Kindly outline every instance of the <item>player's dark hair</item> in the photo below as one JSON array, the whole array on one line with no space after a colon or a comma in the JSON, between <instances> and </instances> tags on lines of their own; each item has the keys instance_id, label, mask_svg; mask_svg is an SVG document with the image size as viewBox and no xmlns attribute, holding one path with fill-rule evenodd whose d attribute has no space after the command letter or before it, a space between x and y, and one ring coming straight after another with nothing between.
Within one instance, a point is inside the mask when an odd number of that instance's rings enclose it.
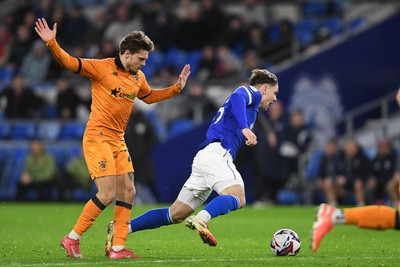
<instances>
[{"instance_id":1,"label":"player's dark hair","mask_svg":"<svg viewBox=\"0 0 400 267\"><path fill-rule=\"evenodd\" d=\"M120 54L122 54L127 50L128 50L133 54L140 52L141 50L150 51L154 50L154 44L151 40L147 35L145 35L143 31L132 31L124 37L121 41L119 46L119 50Z\"/></svg>"},{"instance_id":2,"label":"player's dark hair","mask_svg":"<svg viewBox=\"0 0 400 267\"><path fill-rule=\"evenodd\" d=\"M253 86L253 85L260 84L269 84L273 86L277 85L278 83L278 79L276 75L272 73L265 69L254 69L253 71L252 69L251 75L249 79L249 84Z\"/></svg>"}]
</instances>

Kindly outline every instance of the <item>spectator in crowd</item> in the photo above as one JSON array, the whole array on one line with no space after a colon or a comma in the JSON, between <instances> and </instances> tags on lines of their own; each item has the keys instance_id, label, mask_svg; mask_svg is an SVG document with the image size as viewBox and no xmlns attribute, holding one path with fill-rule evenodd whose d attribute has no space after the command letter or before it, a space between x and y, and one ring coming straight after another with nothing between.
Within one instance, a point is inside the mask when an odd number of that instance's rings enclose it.
<instances>
[{"instance_id":1,"label":"spectator in crowd","mask_svg":"<svg viewBox=\"0 0 400 267\"><path fill-rule=\"evenodd\" d=\"M279 150L282 141L282 137L285 123L285 114L282 102L277 101L268 107L267 115L265 113L261 113L257 118L256 125L256 132L259 137L259 145L255 147L255 156L254 158L258 175L252 176L252 181L255 203L256 204L277 203L277 193L285 186L285 179L283 171L282 160ZM266 161L270 164L265 164Z\"/></svg>"},{"instance_id":2,"label":"spectator in crowd","mask_svg":"<svg viewBox=\"0 0 400 267\"><path fill-rule=\"evenodd\" d=\"M94 32L89 20L86 17L83 12L83 8L79 5L74 5L68 19L68 23L66 24L67 28L65 30L66 35L64 40L67 46L77 46L84 45L85 41L89 39L89 36L92 36ZM76 34L78 32L81 34Z\"/></svg>"},{"instance_id":3,"label":"spectator in crowd","mask_svg":"<svg viewBox=\"0 0 400 267\"><path fill-rule=\"evenodd\" d=\"M248 77L251 72L251 70L257 68L261 68L265 65L261 58L259 56L256 50L247 50L245 53L243 60L242 58L241 74L242 78L247 77Z\"/></svg>"},{"instance_id":4,"label":"spectator in crowd","mask_svg":"<svg viewBox=\"0 0 400 267\"><path fill-rule=\"evenodd\" d=\"M222 44L217 47L217 59L216 76L219 78L233 78L238 76L240 72L241 66L242 64L240 60L226 45Z\"/></svg>"},{"instance_id":5,"label":"spectator in crowd","mask_svg":"<svg viewBox=\"0 0 400 267\"><path fill-rule=\"evenodd\" d=\"M214 47L210 45L207 45L202 48L202 57L199 63L198 68L197 79L204 81L202 80L204 80L216 78L217 74L217 67L218 59Z\"/></svg>"},{"instance_id":6,"label":"spectator in crowd","mask_svg":"<svg viewBox=\"0 0 400 267\"><path fill-rule=\"evenodd\" d=\"M11 69L15 70L15 71L19 69L22 63L25 56L29 53L32 43L31 29L24 25L21 25L17 27L16 35L13 39L10 49L10 52L8 60L8 64Z\"/></svg>"},{"instance_id":7,"label":"spectator in crowd","mask_svg":"<svg viewBox=\"0 0 400 267\"><path fill-rule=\"evenodd\" d=\"M0 67L4 66L8 59L12 41L12 35L5 24L0 24Z\"/></svg>"},{"instance_id":8,"label":"spectator in crowd","mask_svg":"<svg viewBox=\"0 0 400 267\"><path fill-rule=\"evenodd\" d=\"M53 157L45 150L42 142L38 140L33 140L31 144L31 153L27 156L24 170L19 180L17 191L16 199L20 201L24 201L28 200L28 195L31 190L35 190L37 194L37 200L42 201L47 201L51 200L51 191L52 191L57 169L55 161Z\"/></svg>"},{"instance_id":9,"label":"spectator in crowd","mask_svg":"<svg viewBox=\"0 0 400 267\"><path fill-rule=\"evenodd\" d=\"M154 203L159 199L157 189L155 183L153 170L154 170L152 158L152 151L154 147L158 142L158 139L154 129L151 123L147 118L145 113L135 104L134 104L132 109L131 116L125 131L125 138L128 149L133 163L134 161L134 171L136 187L141 188L137 190L137 198L143 203Z\"/></svg>"},{"instance_id":10,"label":"spectator in crowd","mask_svg":"<svg viewBox=\"0 0 400 267\"><path fill-rule=\"evenodd\" d=\"M243 46L244 46L243 42L245 38L245 29L244 27L242 18L238 16L234 15L228 19L228 28L221 33L220 40L221 43L224 43L238 55L241 55L243 51Z\"/></svg>"},{"instance_id":11,"label":"spectator in crowd","mask_svg":"<svg viewBox=\"0 0 400 267\"><path fill-rule=\"evenodd\" d=\"M251 50L257 51L257 52L260 58L261 57L265 56L266 52L267 45L269 44L265 31L261 25L257 24L252 24L248 29L246 37L245 35L244 44L244 52Z\"/></svg>"},{"instance_id":12,"label":"spectator in crowd","mask_svg":"<svg viewBox=\"0 0 400 267\"><path fill-rule=\"evenodd\" d=\"M165 7L164 8L163 2L159 0L156 0L151 3L149 12L144 13L143 18L144 30L149 37L153 40L157 48L158 49L166 53L173 45L174 40L175 36L176 26L176 20L171 12Z\"/></svg>"},{"instance_id":13,"label":"spectator in crowd","mask_svg":"<svg viewBox=\"0 0 400 267\"><path fill-rule=\"evenodd\" d=\"M179 22L177 32L179 33L176 37L176 41L178 48L182 49L186 51L190 51L203 48L208 41L208 37L201 19L201 12L198 7L194 7L190 9L188 18L184 20Z\"/></svg>"},{"instance_id":14,"label":"spectator in crowd","mask_svg":"<svg viewBox=\"0 0 400 267\"><path fill-rule=\"evenodd\" d=\"M222 33L226 30L226 16L224 12L220 7L215 0L202 0L200 10L201 8L201 13L200 17L204 32L207 33L207 40L216 44Z\"/></svg>"},{"instance_id":15,"label":"spectator in crowd","mask_svg":"<svg viewBox=\"0 0 400 267\"><path fill-rule=\"evenodd\" d=\"M73 200L72 191L77 188L84 190L86 192L90 193L92 188L93 183L90 177L89 171L81 149L79 155L71 158L67 163L65 169L62 174L62 180L60 186L60 190L61 200L66 201Z\"/></svg>"},{"instance_id":16,"label":"spectator in crowd","mask_svg":"<svg viewBox=\"0 0 400 267\"><path fill-rule=\"evenodd\" d=\"M325 146L324 153L321 159L318 170L318 177L316 181L316 189L318 194L321 191L327 202L331 205L336 206L338 200L337 191L335 186L338 181L338 176L341 169L341 164L343 164L343 155L340 150L338 146L336 138L330 138L327 142Z\"/></svg>"},{"instance_id":17,"label":"spectator in crowd","mask_svg":"<svg viewBox=\"0 0 400 267\"><path fill-rule=\"evenodd\" d=\"M345 142L344 147L344 154L343 165L339 173L339 177L337 179L335 184L337 196L343 200L348 194L354 195L357 206L364 206L366 202L365 193L365 187L367 180L371 174L371 162L365 154L362 148L361 148L353 137L349 137Z\"/></svg>"},{"instance_id":18,"label":"spectator in crowd","mask_svg":"<svg viewBox=\"0 0 400 267\"><path fill-rule=\"evenodd\" d=\"M20 0L15 2L17 2L17 4L15 10L6 16L5 20L10 32L17 32L17 28L24 23L24 19L26 14L29 12L34 10L31 0Z\"/></svg>"},{"instance_id":19,"label":"spectator in crowd","mask_svg":"<svg viewBox=\"0 0 400 267\"><path fill-rule=\"evenodd\" d=\"M56 86L58 91L57 96L57 109L58 117L65 120L72 119L77 119L77 108L82 102L81 98L76 94L75 89L71 85L68 79L64 77L60 77L57 81Z\"/></svg>"},{"instance_id":20,"label":"spectator in crowd","mask_svg":"<svg viewBox=\"0 0 400 267\"><path fill-rule=\"evenodd\" d=\"M265 53L265 59L268 63L272 64L276 64L286 59L290 58L292 54L293 36L292 27L292 23L288 19L284 19L279 22L278 36L276 40L270 42L266 48Z\"/></svg>"},{"instance_id":21,"label":"spectator in crowd","mask_svg":"<svg viewBox=\"0 0 400 267\"><path fill-rule=\"evenodd\" d=\"M111 40L114 40L116 47L119 47L119 41L128 33L133 29L138 31L143 29L142 20L141 16L137 13L132 19L130 16L129 10L126 5L120 5L116 7L116 20L113 21L106 27L103 38Z\"/></svg>"},{"instance_id":22,"label":"spectator in crowd","mask_svg":"<svg viewBox=\"0 0 400 267\"><path fill-rule=\"evenodd\" d=\"M366 188L366 194L367 204L384 204L384 200L388 195L388 187L390 182L394 177L396 166L397 157L395 152L391 145L389 140L385 139L382 139L377 142L377 152L376 156L372 159L372 176L368 180Z\"/></svg>"},{"instance_id":23,"label":"spectator in crowd","mask_svg":"<svg viewBox=\"0 0 400 267\"><path fill-rule=\"evenodd\" d=\"M285 179L290 179L286 182L292 182L297 183L299 180L299 168L298 168L300 156L305 152L306 152L310 145L312 140L311 132L306 125L304 119L304 115L302 111L297 109L290 112L288 124L286 124L282 133L282 143L279 150L282 157L283 157L282 164Z\"/></svg>"},{"instance_id":24,"label":"spectator in crowd","mask_svg":"<svg viewBox=\"0 0 400 267\"><path fill-rule=\"evenodd\" d=\"M35 9L35 12L38 18L45 18L46 20L50 20L52 16L54 8L51 0L40 0L39 3Z\"/></svg>"},{"instance_id":25,"label":"spectator in crowd","mask_svg":"<svg viewBox=\"0 0 400 267\"><path fill-rule=\"evenodd\" d=\"M20 71L24 77L27 84L32 85L36 85L45 82L49 71L50 62L51 58L49 53L44 43L40 40L36 40L33 44L29 53L24 57Z\"/></svg>"},{"instance_id":26,"label":"spectator in crowd","mask_svg":"<svg viewBox=\"0 0 400 267\"><path fill-rule=\"evenodd\" d=\"M195 81L190 84L188 90L189 94L186 101L188 108L188 113L187 117L193 121L194 123L198 124L202 123L205 119L210 118L216 113L217 107L211 100L207 95L204 84L200 82Z\"/></svg>"},{"instance_id":27,"label":"spectator in crowd","mask_svg":"<svg viewBox=\"0 0 400 267\"><path fill-rule=\"evenodd\" d=\"M34 94L31 87L26 87L25 85L23 76L20 74L16 74L13 79L12 85L7 87L2 91L0 93L0 99L3 98L6 100L5 113L5 117L9 119L22 119L33 118L37 116L40 108L43 103L42 99Z\"/></svg>"}]
</instances>

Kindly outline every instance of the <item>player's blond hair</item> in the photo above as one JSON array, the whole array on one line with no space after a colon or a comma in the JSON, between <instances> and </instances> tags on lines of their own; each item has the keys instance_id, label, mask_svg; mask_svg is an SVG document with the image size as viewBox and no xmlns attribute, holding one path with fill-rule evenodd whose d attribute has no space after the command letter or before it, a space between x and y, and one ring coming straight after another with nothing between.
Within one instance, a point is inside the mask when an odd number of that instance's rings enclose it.
<instances>
[{"instance_id":1,"label":"player's blond hair","mask_svg":"<svg viewBox=\"0 0 400 267\"><path fill-rule=\"evenodd\" d=\"M253 86L253 85L260 84L269 84L273 86L276 86L274 85L278 84L278 79L276 75L272 73L265 69L254 69L253 71L252 69L251 75L249 79L249 84Z\"/></svg>"},{"instance_id":2,"label":"player's blond hair","mask_svg":"<svg viewBox=\"0 0 400 267\"><path fill-rule=\"evenodd\" d=\"M154 44L148 36L142 31L132 31L124 37L121 41L119 46L119 50L120 54L122 54L127 50L128 50L133 54L140 52L141 50L150 51L154 50Z\"/></svg>"}]
</instances>

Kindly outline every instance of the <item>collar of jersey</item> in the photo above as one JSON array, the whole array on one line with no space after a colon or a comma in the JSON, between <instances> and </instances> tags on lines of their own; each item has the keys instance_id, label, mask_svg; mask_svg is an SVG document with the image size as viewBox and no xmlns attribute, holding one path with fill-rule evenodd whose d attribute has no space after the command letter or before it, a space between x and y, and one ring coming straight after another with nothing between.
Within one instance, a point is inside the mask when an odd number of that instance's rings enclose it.
<instances>
[{"instance_id":1,"label":"collar of jersey","mask_svg":"<svg viewBox=\"0 0 400 267\"><path fill-rule=\"evenodd\" d=\"M115 60L114 60L117 67L120 68L120 69L125 71L124 67L120 59L119 55L118 54L115 58Z\"/></svg>"}]
</instances>

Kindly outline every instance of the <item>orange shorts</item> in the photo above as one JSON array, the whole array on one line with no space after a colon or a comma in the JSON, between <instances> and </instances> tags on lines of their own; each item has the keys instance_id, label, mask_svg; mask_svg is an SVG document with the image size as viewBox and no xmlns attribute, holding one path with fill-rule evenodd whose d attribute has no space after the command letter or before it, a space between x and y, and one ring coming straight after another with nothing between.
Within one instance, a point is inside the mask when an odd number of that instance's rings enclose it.
<instances>
[{"instance_id":1,"label":"orange shorts","mask_svg":"<svg viewBox=\"0 0 400 267\"><path fill-rule=\"evenodd\" d=\"M134 171L131 158L128 151L127 147L124 141L120 140L105 140L100 137L94 139L84 136L82 143L84 155L92 181L97 178L107 176L120 175Z\"/></svg>"}]
</instances>

